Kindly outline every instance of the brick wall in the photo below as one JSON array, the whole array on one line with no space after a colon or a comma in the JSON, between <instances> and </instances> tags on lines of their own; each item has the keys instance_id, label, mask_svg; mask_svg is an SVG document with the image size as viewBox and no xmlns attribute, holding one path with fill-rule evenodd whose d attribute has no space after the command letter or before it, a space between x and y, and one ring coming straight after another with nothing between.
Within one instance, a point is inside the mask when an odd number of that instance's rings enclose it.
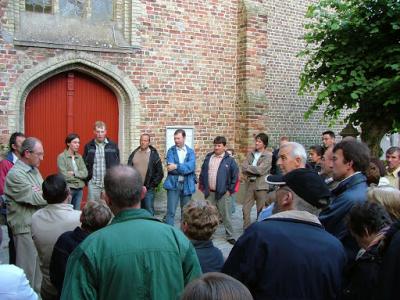
<instances>
[{"instance_id":1,"label":"brick wall","mask_svg":"<svg viewBox=\"0 0 400 300\"><path fill-rule=\"evenodd\" d=\"M123 134L128 142L123 151L125 157L138 143L139 134L144 131L151 134L153 143L161 152L165 152L165 127L175 125L195 126L195 148L200 162L212 147L212 140L217 135L226 135L229 144L244 153L252 144L252 134L265 130L272 137L273 145L280 135L287 135L301 142L309 144L319 141L321 132L326 127L320 124L318 114L309 121L304 121L302 116L312 99L297 96L298 77L302 64L295 56L302 45L298 38L302 32L303 17L308 1L292 1L212 0L200 1L164 0L154 1L138 0L132 1L118 0L117 21L127 40L133 47L141 49L116 53L80 49L76 50L41 48L29 46L14 46L13 36L15 28L16 2L0 0L0 20L2 29L0 33L0 142L7 142L10 132L21 128L23 120L23 102L12 106L10 94L21 75L50 60L64 56L88 53L93 59L115 67L139 90L137 106L129 109L139 109L138 118L129 123Z\"/></svg>"}]
</instances>

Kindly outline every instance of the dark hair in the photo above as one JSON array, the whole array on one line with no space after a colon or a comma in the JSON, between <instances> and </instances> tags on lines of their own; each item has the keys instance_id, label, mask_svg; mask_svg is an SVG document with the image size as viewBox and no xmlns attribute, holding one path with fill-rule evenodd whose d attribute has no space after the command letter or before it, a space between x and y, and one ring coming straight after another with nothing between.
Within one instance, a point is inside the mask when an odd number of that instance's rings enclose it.
<instances>
[{"instance_id":1,"label":"dark hair","mask_svg":"<svg viewBox=\"0 0 400 300\"><path fill-rule=\"evenodd\" d=\"M214 139L213 144L223 144L225 147L227 142L225 137L223 136L218 136Z\"/></svg>"},{"instance_id":2,"label":"dark hair","mask_svg":"<svg viewBox=\"0 0 400 300\"><path fill-rule=\"evenodd\" d=\"M140 138L144 136L147 136L149 140L149 143L151 139L149 134L145 133L144 133L142 134L141 134Z\"/></svg>"},{"instance_id":3,"label":"dark hair","mask_svg":"<svg viewBox=\"0 0 400 300\"><path fill-rule=\"evenodd\" d=\"M347 223L349 228L352 233L362 238L366 234L365 230L368 230L369 233L377 233L383 228L391 224L391 220L388 214L385 209L380 203L372 202L356 203L351 209L347 217Z\"/></svg>"},{"instance_id":4,"label":"dark hair","mask_svg":"<svg viewBox=\"0 0 400 300\"><path fill-rule=\"evenodd\" d=\"M396 152L400 155L400 147L394 146L391 147L386 150L386 155L388 154L392 154Z\"/></svg>"},{"instance_id":5,"label":"dark hair","mask_svg":"<svg viewBox=\"0 0 400 300\"><path fill-rule=\"evenodd\" d=\"M60 174L53 174L48 176L42 184L43 197L47 202L49 204L53 204L62 203L68 196L70 192L66 182L64 176Z\"/></svg>"},{"instance_id":6,"label":"dark hair","mask_svg":"<svg viewBox=\"0 0 400 300\"><path fill-rule=\"evenodd\" d=\"M335 138L335 133L333 131L329 130L325 131L321 134L324 135L329 135L331 138Z\"/></svg>"},{"instance_id":7,"label":"dark hair","mask_svg":"<svg viewBox=\"0 0 400 300\"><path fill-rule=\"evenodd\" d=\"M69 133L65 140L66 147L68 148L68 144L72 142L71 141L77 138L79 139L80 138L78 134L74 133L70 133L70 135Z\"/></svg>"},{"instance_id":8,"label":"dark hair","mask_svg":"<svg viewBox=\"0 0 400 300\"><path fill-rule=\"evenodd\" d=\"M180 132L184 138L185 136L186 138L186 133L184 129L178 129L174 132L174 136L179 134Z\"/></svg>"},{"instance_id":9,"label":"dark hair","mask_svg":"<svg viewBox=\"0 0 400 300\"><path fill-rule=\"evenodd\" d=\"M268 141L269 139L267 134L263 133L260 133L255 136L255 140L260 139L263 143L266 148L268 145Z\"/></svg>"},{"instance_id":10,"label":"dark hair","mask_svg":"<svg viewBox=\"0 0 400 300\"><path fill-rule=\"evenodd\" d=\"M142 180L141 175L137 170L130 166L122 165L117 165L107 170L106 174L104 178L104 186L107 196L111 199L113 204L120 208L130 207L137 204L141 202Z\"/></svg>"},{"instance_id":11,"label":"dark hair","mask_svg":"<svg viewBox=\"0 0 400 300\"><path fill-rule=\"evenodd\" d=\"M13 151L12 146L16 144L16 141L17 137L25 137L25 135L23 133L19 132L15 132L10 136L9 143L9 150L12 151Z\"/></svg>"},{"instance_id":12,"label":"dark hair","mask_svg":"<svg viewBox=\"0 0 400 300\"><path fill-rule=\"evenodd\" d=\"M311 150L315 151L318 156L322 157L324 155L325 149L325 148L320 145L312 145L314 146L310 146L310 150Z\"/></svg>"},{"instance_id":13,"label":"dark hair","mask_svg":"<svg viewBox=\"0 0 400 300\"><path fill-rule=\"evenodd\" d=\"M376 157L372 157L371 156L370 161L376 165L379 171L380 177L384 177L386 174L385 166L384 165L383 161Z\"/></svg>"},{"instance_id":14,"label":"dark hair","mask_svg":"<svg viewBox=\"0 0 400 300\"><path fill-rule=\"evenodd\" d=\"M108 224L112 217L112 213L105 201L100 199L95 201L93 200L88 200L85 206L82 210L81 221L81 227L88 232L92 232L104 227Z\"/></svg>"},{"instance_id":15,"label":"dark hair","mask_svg":"<svg viewBox=\"0 0 400 300\"><path fill-rule=\"evenodd\" d=\"M378 167L374 162L370 161L369 165L365 173L365 174L367 178L367 182L368 186L372 186L370 185L373 184L378 185L380 180L380 172Z\"/></svg>"},{"instance_id":16,"label":"dark hair","mask_svg":"<svg viewBox=\"0 0 400 300\"><path fill-rule=\"evenodd\" d=\"M353 170L357 172L357 171L364 172L366 171L369 165L370 159L370 151L368 147L364 143L353 140L345 140L347 141L342 141L334 146L333 150L334 154L338 149L342 150L345 164L351 161L353 162L352 166Z\"/></svg>"},{"instance_id":17,"label":"dark hair","mask_svg":"<svg viewBox=\"0 0 400 300\"><path fill-rule=\"evenodd\" d=\"M33 150L37 143L41 143L42 142L38 139L33 137L27 137L22 144L20 151L20 153L21 157L25 157L25 153L26 151L33 152Z\"/></svg>"},{"instance_id":18,"label":"dark hair","mask_svg":"<svg viewBox=\"0 0 400 300\"><path fill-rule=\"evenodd\" d=\"M221 273L213 272L209 272L194 280L188 284L184 290L180 300L199 300L197 299L206 300L252 300L253 298L248 288L239 281L232 277L228 275Z\"/></svg>"}]
</instances>

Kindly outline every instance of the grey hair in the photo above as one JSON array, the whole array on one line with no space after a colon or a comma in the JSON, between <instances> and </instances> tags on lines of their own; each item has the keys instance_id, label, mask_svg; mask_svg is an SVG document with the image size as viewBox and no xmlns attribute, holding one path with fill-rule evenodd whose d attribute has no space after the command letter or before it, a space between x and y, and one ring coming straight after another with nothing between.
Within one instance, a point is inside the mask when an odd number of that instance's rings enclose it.
<instances>
[{"instance_id":1,"label":"grey hair","mask_svg":"<svg viewBox=\"0 0 400 300\"><path fill-rule=\"evenodd\" d=\"M85 206L82 210L81 225L82 228L91 232L93 232L101 228L106 226L112 218L112 213L110 209L106 203L102 200L95 201L93 200L88 200Z\"/></svg>"},{"instance_id":2,"label":"grey hair","mask_svg":"<svg viewBox=\"0 0 400 300\"><path fill-rule=\"evenodd\" d=\"M21 146L20 153L21 157L25 157L25 153L26 151L33 152L36 145L37 144L42 142L38 139L34 137L29 137L25 139Z\"/></svg>"},{"instance_id":3,"label":"grey hair","mask_svg":"<svg viewBox=\"0 0 400 300\"><path fill-rule=\"evenodd\" d=\"M293 197L293 201L295 209L299 211L305 211L317 216L319 215L320 209L312 205L302 198L295 193L292 189L287 186L283 186L278 189L286 192L287 194L288 192L292 193Z\"/></svg>"},{"instance_id":4,"label":"grey hair","mask_svg":"<svg viewBox=\"0 0 400 300\"><path fill-rule=\"evenodd\" d=\"M289 148L291 149L290 153L289 153L292 158L300 157L302 162L302 163L306 164L307 162L307 154L305 149L304 146L296 142L288 142L281 146L281 148L291 147Z\"/></svg>"}]
</instances>

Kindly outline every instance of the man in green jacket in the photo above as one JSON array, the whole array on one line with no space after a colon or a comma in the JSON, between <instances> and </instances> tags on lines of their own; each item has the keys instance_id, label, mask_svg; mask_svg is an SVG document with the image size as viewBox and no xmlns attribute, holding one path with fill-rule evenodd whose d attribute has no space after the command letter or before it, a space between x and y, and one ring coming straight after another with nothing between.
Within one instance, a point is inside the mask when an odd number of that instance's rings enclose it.
<instances>
[{"instance_id":1,"label":"man in green jacket","mask_svg":"<svg viewBox=\"0 0 400 300\"><path fill-rule=\"evenodd\" d=\"M140 174L133 167L119 165L108 170L104 179L105 197L115 217L110 225L92 234L83 241L69 257L61 299L110 299L114 300L123 299L177 299L187 283L201 275L201 268L195 251L191 243L180 230L154 219L148 211L140 208L140 202L145 192Z\"/></svg>"},{"instance_id":2,"label":"man in green jacket","mask_svg":"<svg viewBox=\"0 0 400 300\"><path fill-rule=\"evenodd\" d=\"M43 180L38 168L42 159L43 161L44 152L42 143L36 138L31 137L24 140L20 151L21 157L15 164L7 174L4 191L8 207L8 223L14 236L14 240L16 251L16 265L20 267L24 270L31 285L38 293L40 290L41 280L42 276L39 267L39 262L38 255L31 236L31 225L32 215L39 209L48 204L42 197L42 184Z\"/></svg>"}]
</instances>

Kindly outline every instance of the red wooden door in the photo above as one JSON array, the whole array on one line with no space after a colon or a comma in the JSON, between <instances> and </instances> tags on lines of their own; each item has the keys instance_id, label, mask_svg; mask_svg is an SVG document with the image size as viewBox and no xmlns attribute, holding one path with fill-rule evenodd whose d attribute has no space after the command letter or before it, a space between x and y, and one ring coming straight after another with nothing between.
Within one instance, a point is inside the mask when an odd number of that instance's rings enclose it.
<instances>
[{"instance_id":1,"label":"red wooden door","mask_svg":"<svg viewBox=\"0 0 400 300\"><path fill-rule=\"evenodd\" d=\"M82 154L86 143L94 137L93 132L93 126L96 120L104 121L107 125L107 136L114 141L118 143L118 104L115 94L106 86L99 81L85 74L77 72L65 72L57 75L40 84L31 91L27 98L25 108L25 132L26 136L33 136L39 138L43 143L45 154L44 159L41 163L40 169L41 173L44 178L48 175L57 172L57 157L65 148L65 139L68 133L74 132L80 135L81 140L80 153Z\"/></svg>"}]
</instances>

